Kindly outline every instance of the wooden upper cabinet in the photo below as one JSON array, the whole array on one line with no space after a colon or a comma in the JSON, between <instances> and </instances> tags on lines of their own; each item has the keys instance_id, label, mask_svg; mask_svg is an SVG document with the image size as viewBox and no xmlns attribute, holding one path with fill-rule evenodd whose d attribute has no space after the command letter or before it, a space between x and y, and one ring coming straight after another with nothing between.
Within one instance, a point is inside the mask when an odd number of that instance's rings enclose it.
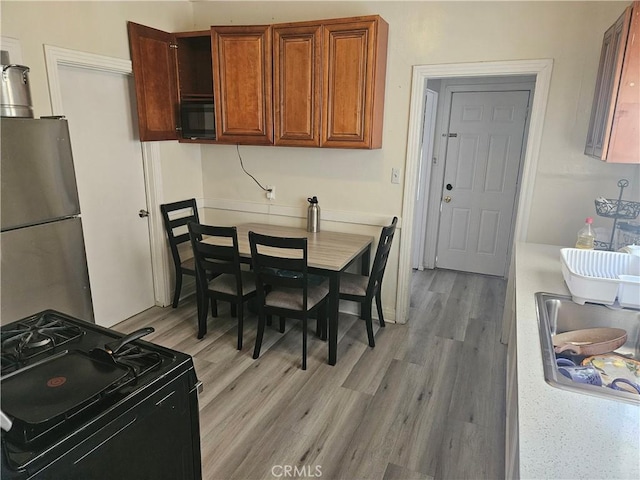
<instances>
[{"instance_id":1,"label":"wooden upper cabinet","mask_svg":"<svg viewBox=\"0 0 640 480\"><path fill-rule=\"evenodd\" d=\"M336 148L381 148L382 134L388 25L380 16L368 16L282 24L273 26L274 72L274 124L276 145L308 146Z\"/></svg>"},{"instance_id":2,"label":"wooden upper cabinet","mask_svg":"<svg viewBox=\"0 0 640 480\"><path fill-rule=\"evenodd\" d=\"M300 26L273 26L274 102L274 145L305 146L320 147L322 75L322 28L320 24Z\"/></svg>"},{"instance_id":3,"label":"wooden upper cabinet","mask_svg":"<svg viewBox=\"0 0 640 480\"><path fill-rule=\"evenodd\" d=\"M218 143L372 149L381 148L386 69L388 25L381 17L375 15L261 26L214 26L204 31L168 33L128 21L131 52L136 89L140 136L142 141L178 139L185 142ZM214 100L216 138L182 138L180 123L180 101Z\"/></svg>"},{"instance_id":4,"label":"wooden upper cabinet","mask_svg":"<svg viewBox=\"0 0 640 480\"><path fill-rule=\"evenodd\" d=\"M616 22L605 33L603 41L587 140L584 154L612 163L640 163L640 2L636 2L629 6Z\"/></svg>"},{"instance_id":5,"label":"wooden upper cabinet","mask_svg":"<svg viewBox=\"0 0 640 480\"><path fill-rule=\"evenodd\" d=\"M214 92L216 115L216 132L218 142L248 144L273 144L272 79L272 43L270 26L213 26L211 30L214 81Z\"/></svg>"},{"instance_id":6,"label":"wooden upper cabinet","mask_svg":"<svg viewBox=\"0 0 640 480\"><path fill-rule=\"evenodd\" d=\"M388 25L380 16L330 21L323 23L323 112L321 146L340 148L380 148L382 143L382 130L386 68Z\"/></svg>"},{"instance_id":7,"label":"wooden upper cabinet","mask_svg":"<svg viewBox=\"0 0 640 480\"><path fill-rule=\"evenodd\" d=\"M128 26L132 63L136 89L140 141L164 140L174 140L178 138L176 128L177 124L178 100L176 76L176 68L175 39L172 34L134 23L128 21Z\"/></svg>"},{"instance_id":8,"label":"wooden upper cabinet","mask_svg":"<svg viewBox=\"0 0 640 480\"><path fill-rule=\"evenodd\" d=\"M633 7L622 68L621 76L612 124L607 162L622 163L640 163L640 2L635 2Z\"/></svg>"}]
</instances>

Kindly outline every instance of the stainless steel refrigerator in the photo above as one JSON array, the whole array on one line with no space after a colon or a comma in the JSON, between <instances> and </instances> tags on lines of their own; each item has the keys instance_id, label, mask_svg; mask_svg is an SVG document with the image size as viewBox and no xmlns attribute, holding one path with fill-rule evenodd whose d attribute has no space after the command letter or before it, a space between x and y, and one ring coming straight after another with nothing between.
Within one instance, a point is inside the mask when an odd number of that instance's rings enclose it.
<instances>
[{"instance_id":1,"label":"stainless steel refrigerator","mask_svg":"<svg viewBox=\"0 0 640 480\"><path fill-rule=\"evenodd\" d=\"M1 172L1 234L0 252L1 258L0 323L5 324L46 309L54 309L88 321L94 320L76 181L67 121L61 118L2 118L0 122Z\"/></svg>"}]
</instances>

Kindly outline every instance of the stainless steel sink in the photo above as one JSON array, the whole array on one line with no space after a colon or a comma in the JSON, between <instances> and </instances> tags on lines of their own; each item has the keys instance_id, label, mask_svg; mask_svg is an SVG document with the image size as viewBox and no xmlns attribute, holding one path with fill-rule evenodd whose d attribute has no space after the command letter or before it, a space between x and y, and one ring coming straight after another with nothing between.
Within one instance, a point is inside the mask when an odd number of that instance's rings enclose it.
<instances>
[{"instance_id":1,"label":"stainless steel sink","mask_svg":"<svg viewBox=\"0 0 640 480\"><path fill-rule=\"evenodd\" d=\"M552 340L552 335L574 330L597 327L612 327L621 328L627 331L627 342L615 352L636 360L640 360L640 310L614 308L596 304L588 304L580 305L573 302L570 296L565 296L540 292L535 294L537 307L537 312L542 351L545 380L554 387L636 404L640 403L640 395L598 386L577 383L562 375L558 370Z\"/></svg>"}]
</instances>

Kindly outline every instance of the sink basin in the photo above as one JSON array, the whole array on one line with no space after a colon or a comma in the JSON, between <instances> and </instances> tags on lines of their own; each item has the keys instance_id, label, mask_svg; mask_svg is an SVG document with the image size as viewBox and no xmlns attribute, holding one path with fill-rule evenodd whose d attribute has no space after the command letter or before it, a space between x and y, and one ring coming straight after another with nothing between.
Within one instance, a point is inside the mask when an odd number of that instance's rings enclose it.
<instances>
[{"instance_id":1,"label":"sink basin","mask_svg":"<svg viewBox=\"0 0 640 480\"><path fill-rule=\"evenodd\" d=\"M555 354L551 336L574 330L599 327L612 327L625 329L627 333L627 342L614 352L618 354L636 360L640 360L640 311L632 309L615 308L597 304L588 303L581 305L574 303L570 296L565 296L540 292L535 294L536 298L537 312L542 351L545 380L554 387L640 405L640 395L605 387L585 384L575 382L564 376L558 371ZM577 363L584 358L577 356L571 359Z\"/></svg>"}]
</instances>

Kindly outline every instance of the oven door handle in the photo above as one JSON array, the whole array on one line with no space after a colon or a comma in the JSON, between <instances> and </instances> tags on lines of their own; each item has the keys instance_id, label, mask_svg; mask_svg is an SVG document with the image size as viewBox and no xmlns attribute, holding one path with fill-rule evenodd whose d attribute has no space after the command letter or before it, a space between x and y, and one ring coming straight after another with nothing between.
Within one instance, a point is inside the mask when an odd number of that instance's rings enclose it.
<instances>
[{"instance_id":1,"label":"oven door handle","mask_svg":"<svg viewBox=\"0 0 640 480\"><path fill-rule=\"evenodd\" d=\"M203 382L201 381L197 381L197 382L194 386L190 391L189 393L191 393L195 391L198 393L196 394L201 394L203 391Z\"/></svg>"}]
</instances>

